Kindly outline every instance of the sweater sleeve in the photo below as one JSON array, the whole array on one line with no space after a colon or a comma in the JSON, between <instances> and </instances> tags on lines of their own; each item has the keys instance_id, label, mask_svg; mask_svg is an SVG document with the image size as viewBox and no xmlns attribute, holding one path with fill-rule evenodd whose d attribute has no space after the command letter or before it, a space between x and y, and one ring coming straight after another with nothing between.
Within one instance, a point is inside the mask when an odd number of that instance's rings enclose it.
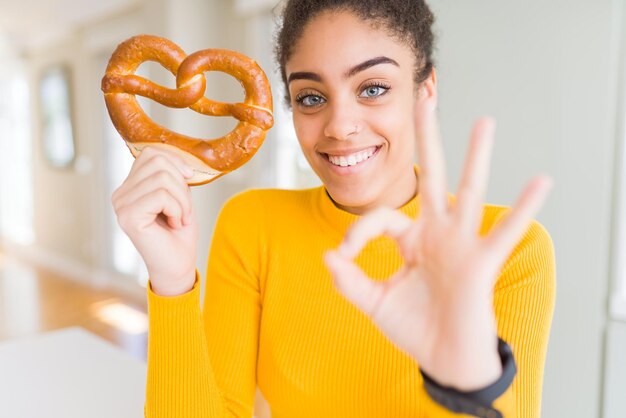
<instances>
[{"instance_id":1,"label":"sweater sleeve","mask_svg":"<svg viewBox=\"0 0 626 418\"><path fill-rule=\"evenodd\" d=\"M258 219L253 219L249 214L255 211L249 206L248 193L228 202L222 210L217 222L209 256L204 304L204 311L200 310L200 287L198 278L191 292L175 297L161 297L148 290L149 325L148 368L145 416L149 418L181 417L196 418L252 417L256 385L256 364L261 303L259 285L259 230Z\"/></svg>"},{"instance_id":2,"label":"sweater sleeve","mask_svg":"<svg viewBox=\"0 0 626 418\"><path fill-rule=\"evenodd\" d=\"M555 300L556 280L554 253L552 241L545 229L534 220L523 238L514 250L502 269L494 290L494 302L499 336L511 346L517 367L517 374L512 384L501 396L494 400L493 407L502 413L505 418L540 416L543 372ZM485 410L478 410L472 415L454 414L432 400L422 387L427 415L433 417L488 416Z\"/></svg>"},{"instance_id":3,"label":"sweater sleeve","mask_svg":"<svg viewBox=\"0 0 626 418\"><path fill-rule=\"evenodd\" d=\"M511 346L517 366L518 372L508 393L514 403L514 407L506 417L540 417L544 368L555 302L556 286L556 269L553 244L548 233L539 222L533 221L523 238L504 265L494 291L494 302L499 336Z\"/></svg>"}]
</instances>

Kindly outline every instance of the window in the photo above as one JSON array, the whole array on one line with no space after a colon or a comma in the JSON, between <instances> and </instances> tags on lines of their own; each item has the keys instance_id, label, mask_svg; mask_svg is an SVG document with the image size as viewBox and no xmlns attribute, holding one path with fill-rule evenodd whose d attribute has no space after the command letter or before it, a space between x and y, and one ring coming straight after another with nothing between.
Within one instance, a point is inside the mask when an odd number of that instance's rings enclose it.
<instances>
[{"instance_id":1,"label":"window","mask_svg":"<svg viewBox=\"0 0 626 418\"><path fill-rule=\"evenodd\" d=\"M273 127L274 147L272 151L275 155L275 187L288 189L313 187L321 184L320 180L310 167L299 145L293 125L291 112L284 103L285 92L282 79L276 64L272 61L263 64L266 71L275 67L277 71L267 72L273 89L275 126ZM273 36L269 34L261 39L267 40L261 56L273 57ZM269 30L274 33L279 18L268 11L265 17ZM272 3L269 0L265 3Z\"/></svg>"},{"instance_id":2,"label":"window","mask_svg":"<svg viewBox=\"0 0 626 418\"><path fill-rule=\"evenodd\" d=\"M71 116L70 93L70 83L68 70L64 66L57 65L46 70L42 76L39 88L40 111L42 126L43 151L48 162L54 167L62 168L70 166L75 156L75 151Z\"/></svg>"},{"instance_id":3,"label":"window","mask_svg":"<svg viewBox=\"0 0 626 418\"><path fill-rule=\"evenodd\" d=\"M284 104L282 99L274 99L278 101L274 104L275 127L274 125L276 146L275 144L276 162L275 187L288 189L312 187L320 184L319 180L309 165L299 145L293 125L291 121L291 113ZM284 97L284 89L279 75L273 72L271 83L275 90L274 97L279 98Z\"/></svg>"},{"instance_id":4,"label":"window","mask_svg":"<svg viewBox=\"0 0 626 418\"><path fill-rule=\"evenodd\" d=\"M0 231L0 235L9 241L23 245L33 244L35 239L33 223L32 155L32 147L30 127L29 91L26 79L22 77L19 65L12 66L10 59L3 59L3 66L7 69L12 69L6 76L0 77Z\"/></svg>"}]
</instances>

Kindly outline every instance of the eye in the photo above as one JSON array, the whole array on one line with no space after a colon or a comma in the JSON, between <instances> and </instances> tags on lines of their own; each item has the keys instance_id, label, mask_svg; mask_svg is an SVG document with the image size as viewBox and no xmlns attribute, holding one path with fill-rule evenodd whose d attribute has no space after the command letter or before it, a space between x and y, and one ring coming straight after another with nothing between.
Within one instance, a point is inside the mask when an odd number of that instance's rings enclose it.
<instances>
[{"instance_id":1,"label":"eye","mask_svg":"<svg viewBox=\"0 0 626 418\"><path fill-rule=\"evenodd\" d=\"M391 87L387 85L380 83L375 83L364 87L359 97L368 98L374 98L383 95L389 91Z\"/></svg>"},{"instance_id":2,"label":"eye","mask_svg":"<svg viewBox=\"0 0 626 418\"><path fill-rule=\"evenodd\" d=\"M310 108L318 106L325 103L326 99L320 95L310 92L305 91L296 96L295 100L297 104L303 107L308 107Z\"/></svg>"}]
</instances>

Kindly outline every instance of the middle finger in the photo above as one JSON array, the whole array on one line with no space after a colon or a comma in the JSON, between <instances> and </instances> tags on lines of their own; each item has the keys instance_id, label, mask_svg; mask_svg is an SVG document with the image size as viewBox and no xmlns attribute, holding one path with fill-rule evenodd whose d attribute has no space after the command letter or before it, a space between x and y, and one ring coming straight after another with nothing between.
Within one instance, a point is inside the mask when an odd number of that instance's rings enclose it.
<instances>
[{"instance_id":1,"label":"middle finger","mask_svg":"<svg viewBox=\"0 0 626 418\"><path fill-rule=\"evenodd\" d=\"M182 182L168 171L159 171L145 178L138 182L131 192L122 195L118 198L117 205L121 207L132 204L142 198L142 197L160 189L167 191L178 203L183 210L182 214L184 218L190 215L192 205L190 188L186 183ZM183 220L183 224L186 222Z\"/></svg>"},{"instance_id":2,"label":"middle finger","mask_svg":"<svg viewBox=\"0 0 626 418\"><path fill-rule=\"evenodd\" d=\"M444 154L434 105L428 102L424 102L416 105L415 116L415 125L419 167L419 193L421 194L422 206L421 210L424 214L437 215L445 212L447 208L447 184L445 168Z\"/></svg>"},{"instance_id":3,"label":"middle finger","mask_svg":"<svg viewBox=\"0 0 626 418\"><path fill-rule=\"evenodd\" d=\"M464 230L470 233L476 233L481 220L482 205L487 188L495 127L495 121L490 118L481 118L476 123L472 132L469 148L464 165L463 174L457 192L457 202L454 212L456 219Z\"/></svg>"}]
</instances>

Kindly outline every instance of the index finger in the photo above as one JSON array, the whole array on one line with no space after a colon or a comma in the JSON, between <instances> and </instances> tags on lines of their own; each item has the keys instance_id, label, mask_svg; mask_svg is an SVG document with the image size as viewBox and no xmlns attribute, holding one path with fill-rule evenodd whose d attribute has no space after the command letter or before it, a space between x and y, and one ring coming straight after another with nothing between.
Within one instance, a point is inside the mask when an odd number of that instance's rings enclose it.
<instances>
[{"instance_id":1,"label":"index finger","mask_svg":"<svg viewBox=\"0 0 626 418\"><path fill-rule=\"evenodd\" d=\"M137 157L135 162L131 168L130 173L133 173L142 167L151 159L159 155L163 156L172 164L176 167L185 178L189 178L193 176L193 169L180 157L174 153L166 150L150 146L147 146L142 149Z\"/></svg>"},{"instance_id":2,"label":"index finger","mask_svg":"<svg viewBox=\"0 0 626 418\"><path fill-rule=\"evenodd\" d=\"M388 236L397 240L413 225L412 219L401 213L388 208L380 208L364 216L350 227L346 236L339 248L339 254L346 258L352 258L356 257L366 244L371 240L382 235Z\"/></svg>"}]
</instances>

